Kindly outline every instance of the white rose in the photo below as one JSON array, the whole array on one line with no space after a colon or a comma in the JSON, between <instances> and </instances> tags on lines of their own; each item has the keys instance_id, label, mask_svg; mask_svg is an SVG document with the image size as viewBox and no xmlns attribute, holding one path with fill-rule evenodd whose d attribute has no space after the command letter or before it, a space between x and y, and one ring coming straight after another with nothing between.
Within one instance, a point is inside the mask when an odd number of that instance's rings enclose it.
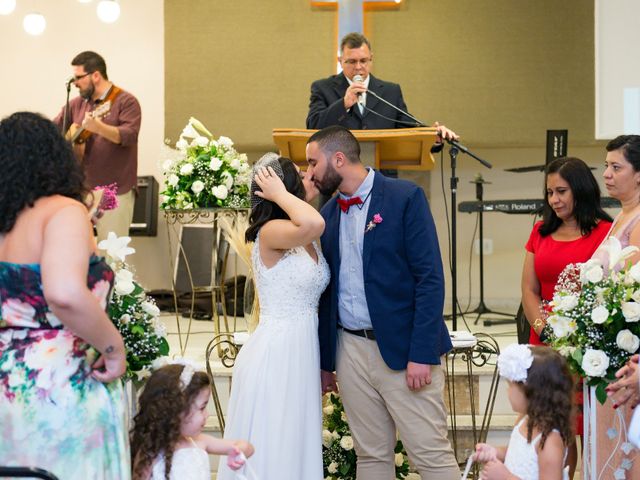
<instances>
[{"instance_id":1,"label":"white rose","mask_svg":"<svg viewBox=\"0 0 640 480\"><path fill-rule=\"evenodd\" d=\"M634 291L631 297L635 302L640 303L640 289Z\"/></svg>"},{"instance_id":2,"label":"white rose","mask_svg":"<svg viewBox=\"0 0 640 480\"><path fill-rule=\"evenodd\" d=\"M209 141L206 137L202 136L199 136L195 138L194 141L196 145L202 147L206 147L209 145Z\"/></svg>"},{"instance_id":3,"label":"white rose","mask_svg":"<svg viewBox=\"0 0 640 480\"><path fill-rule=\"evenodd\" d=\"M180 138L176 143L176 149L180 151L184 151L188 148L189 144L188 143L184 138Z\"/></svg>"},{"instance_id":4,"label":"white rose","mask_svg":"<svg viewBox=\"0 0 640 480\"><path fill-rule=\"evenodd\" d=\"M162 167L163 171L168 171L172 169L174 165L174 161L172 159L168 159L163 162Z\"/></svg>"},{"instance_id":5,"label":"white rose","mask_svg":"<svg viewBox=\"0 0 640 480\"><path fill-rule=\"evenodd\" d=\"M396 453L394 459L395 460L395 464L397 467L401 467L403 465L404 461L404 457L402 453Z\"/></svg>"},{"instance_id":6,"label":"white rose","mask_svg":"<svg viewBox=\"0 0 640 480\"><path fill-rule=\"evenodd\" d=\"M334 406L330 404L323 408L323 413L327 415L331 415L334 411Z\"/></svg>"},{"instance_id":7,"label":"white rose","mask_svg":"<svg viewBox=\"0 0 640 480\"><path fill-rule=\"evenodd\" d=\"M239 158L235 158L231 160L230 165L232 168L237 170L240 168L241 164L241 160Z\"/></svg>"},{"instance_id":8,"label":"white rose","mask_svg":"<svg viewBox=\"0 0 640 480\"><path fill-rule=\"evenodd\" d=\"M191 189L195 194L199 194L203 190L205 186L203 182L199 180L196 181L192 183Z\"/></svg>"},{"instance_id":9,"label":"white rose","mask_svg":"<svg viewBox=\"0 0 640 480\"><path fill-rule=\"evenodd\" d=\"M213 157L210 162L209 166L211 170L215 171L219 170L223 163L221 159L216 157Z\"/></svg>"},{"instance_id":10,"label":"white rose","mask_svg":"<svg viewBox=\"0 0 640 480\"><path fill-rule=\"evenodd\" d=\"M632 333L629 329L619 331L616 338L616 342L619 348L628 352L632 354L636 352L640 346L640 338Z\"/></svg>"},{"instance_id":11,"label":"white rose","mask_svg":"<svg viewBox=\"0 0 640 480\"><path fill-rule=\"evenodd\" d=\"M223 180L226 187L229 191L232 188L233 184L233 177L230 173L226 171L222 173Z\"/></svg>"},{"instance_id":12,"label":"white rose","mask_svg":"<svg viewBox=\"0 0 640 480\"><path fill-rule=\"evenodd\" d=\"M179 178L177 175L173 174L172 174L168 176L167 183L173 187L174 187L178 184L180 179Z\"/></svg>"},{"instance_id":13,"label":"white rose","mask_svg":"<svg viewBox=\"0 0 640 480\"><path fill-rule=\"evenodd\" d=\"M130 322L131 318L129 314L123 314L120 318L120 322L126 325L127 324Z\"/></svg>"},{"instance_id":14,"label":"white rose","mask_svg":"<svg viewBox=\"0 0 640 480\"><path fill-rule=\"evenodd\" d=\"M591 349L587 349L583 356L582 367L587 376L594 377L604 377L609 366L609 358L606 353L600 350Z\"/></svg>"},{"instance_id":15,"label":"white rose","mask_svg":"<svg viewBox=\"0 0 640 480\"><path fill-rule=\"evenodd\" d=\"M328 473L333 474L337 473L337 469L338 465L336 462L331 462L327 468Z\"/></svg>"},{"instance_id":16,"label":"white rose","mask_svg":"<svg viewBox=\"0 0 640 480\"><path fill-rule=\"evenodd\" d=\"M117 294L122 295L127 295L133 292L135 288L133 281L133 274L125 269L121 269L116 273L115 280L115 290Z\"/></svg>"},{"instance_id":17,"label":"white rose","mask_svg":"<svg viewBox=\"0 0 640 480\"><path fill-rule=\"evenodd\" d=\"M231 148L232 147L234 143L233 142L230 138L224 136L220 136L218 140L218 144L222 146L227 148Z\"/></svg>"},{"instance_id":18,"label":"white rose","mask_svg":"<svg viewBox=\"0 0 640 480\"><path fill-rule=\"evenodd\" d=\"M592 311L591 315L591 319L594 323L599 324L603 324L609 317L609 312L606 307L601 305L597 307Z\"/></svg>"},{"instance_id":19,"label":"white rose","mask_svg":"<svg viewBox=\"0 0 640 480\"><path fill-rule=\"evenodd\" d=\"M218 185L220 186L213 187L212 190L212 194L216 197L222 200L226 199L228 195L228 190L225 185Z\"/></svg>"},{"instance_id":20,"label":"white rose","mask_svg":"<svg viewBox=\"0 0 640 480\"><path fill-rule=\"evenodd\" d=\"M597 263L591 263L587 262L585 265L586 270L583 273L584 277L588 282L592 283L596 283L602 280L604 276L604 272L602 267Z\"/></svg>"},{"instance_id":21,"label":"white rose","mask_svg":"<svg viewBox=\"0 0 640 480\"><path fill-rule=\"evenodd\" d=\"M347 417L345 412L343 410L341 413L341 419L343 422L347 422Z\"/></svg>"},{"instance_id":22,"label":"white rose","mask_svg":"<svg viewBox=\"0 0 640 480\"><path fill-rule=\"evenodd\" d=\"M324 447L327 448L332 444L334 440L332 434L326 429L322 431L322 442Z\"/></svg>"},{"instance_id":23,"label":"white rose","mask_svg":"<svg viewBox=\"0 0 640 480\"><path fill-rule=\"evenodd\" d=\"M180 169L180 174L185 175L191 175L193 172L194 167L193 164L187 163L183 165L182 165Z\"/></svg>"},{"instance_id":24,"label":"white rose","mask_svg":"<svg viewBox=\"0 0 640 480\"><path fill-rule=\"evenodd\" d=\"M638 322L640 319L640 304L635 302L622 302L621 309L626 321L630 323L634 322Z\"/></svg>"},{"instance_id":25,"label":"white rose","mask_svg":"<svg viewBox=\"0 0 640 480\"><path fill-rule=\"evenodd\" d=\"M154 303L146 301L141 303L141 308L142 308L144 312L153 317L156 317L160 315L160 310Z\"/></svg>"},{"instance_id":26,"label":"white rose","mask_svg":"<svg viewBox=\"0 0 640 480\"><path fill-rule=\"evenodd\" d=\"M336 440L341 437L340 436L337 432L338 431L335 431L331 432L332 436L334 439L335 440Z\"/></svg>"},{"instance_id":27,"label":"white rose","mask_svg":"<svg viewBox=\"0 0 640 480\"><path fill-rule=\"evenodd\" d=\"M575 308L578 304L578 297L574 295L555 295L554 298L554 305L559 309L566 312L571 310Z\"/></svg>"},{"instance_id":28,"label":"white rose","mask_svg":"<svg viewBox=\"0 0 640 480\"><path fill-rule=\"evenodd\" d=\"M353 440L351 436L344 436L340 441L340 445L343 449L348 451L353 449Z\"/></svg>"}]
</instances>

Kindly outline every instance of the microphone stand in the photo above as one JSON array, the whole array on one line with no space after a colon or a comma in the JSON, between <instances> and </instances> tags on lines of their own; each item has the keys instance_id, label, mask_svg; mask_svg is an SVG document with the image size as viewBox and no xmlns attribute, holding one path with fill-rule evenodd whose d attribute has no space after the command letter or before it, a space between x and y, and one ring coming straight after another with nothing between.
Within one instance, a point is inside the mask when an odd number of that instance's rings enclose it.
<instances>
[{"instance_id":1,"label":"microphone stand","mask_svg":"<svg viewBox=\"0 0 640 480\"><path fill-rule=\"evenodd\" d=\"M492 168L491 164L477 156L464 146L454 140L446 140L450 145L449 153L451 162L451 175L450 179L451 201L451 277L452 299L452 311L451 315L452 321L452 330L457 331L457 190L458 178L456 175L456 162L459 152L463 152L475 159L487 168Z\"/></svg>"},{"instance_id":2,"label":"microphone stand","mask_svg":"<svg viewBox=\"0 0 640 480\"><path fill-rule=\"evenodd\" d=\"M62 135L65 136L69 125L68 124L69 100L72 80L66 82L66 99L63 114L62 130L61 131Z\"/></svg>"},{"instance_id":3,"label":"microphone stand","mask_svg":"<svg viewBox=\"0 0 640 480\"><path fill-rule=\"evenodd\" d=\"M480 208L478 212L479 218L479 261L480 283L480 297L478 307L465 313L473 313L477 314L474 324L475 326L483 314L491 314L508 317L508 320L484 320L483 325L488 326L492 325L512 322L515 317L511 314L503 312L494 311L488 308L484 301L484 276L483 261L484 255L483 242L484 238L483 233L483 211L482 207L483 195L483 187L484 183L491 184L483 179L481 174L478 174L476 178L470 182L476 184L476 198L480 204Z\"/></svg>"},{"instance_id":4,"label":"microphone stand","mask_svg":"<svg viewBox=\"0 0 640 480\"><path fill-rule=\"evenodd\" d=\"M457 222L456 211L457 203L456 199L457 195L457 190L458 178L455 173L457 156L459 152L467 154L488 168L492 168L491 164L477 156L466 147L455 140L443 139L451 146L449 153L451 161L451 176L450 180L451 198L451 270L452 292L452 328L455 332L457 328ZM427 126L427 125L403 110L384 99L371 90L367 89L367 93L371 94L379 100L390 106L414 121L416 127Z\"/></svg>"}]
</instances>

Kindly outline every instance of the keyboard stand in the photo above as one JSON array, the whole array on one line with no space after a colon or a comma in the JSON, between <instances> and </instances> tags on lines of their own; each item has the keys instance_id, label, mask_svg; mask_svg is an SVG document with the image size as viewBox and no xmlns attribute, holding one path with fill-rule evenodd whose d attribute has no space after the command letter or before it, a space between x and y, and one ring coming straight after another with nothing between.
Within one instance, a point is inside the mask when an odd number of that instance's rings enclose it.
<instances>
[{"instance_id":1,"label":"keyboard stand","mask_svg":"<svg viewBox=\"0 0 640 480\"><path fill-rule=\"evenodd\" d=\"M478 210L479 220L479 260L480 282L480 297L478 306L474 309L464 313L477 314L474 325L476 325L481 317L488 314L508 317L507 319L501 320L494 320L488 319L483 321L483 326L497 325L511 323L515 323L515 315L510 313L494 311L488 308L484 301L484 272L483 259L484 255L483 246L483 209ZM470 182L476 184L476 197L479 202L483 202L483 184L487 183L480 174L474 180Z\"/></svg>"}]
</instances>

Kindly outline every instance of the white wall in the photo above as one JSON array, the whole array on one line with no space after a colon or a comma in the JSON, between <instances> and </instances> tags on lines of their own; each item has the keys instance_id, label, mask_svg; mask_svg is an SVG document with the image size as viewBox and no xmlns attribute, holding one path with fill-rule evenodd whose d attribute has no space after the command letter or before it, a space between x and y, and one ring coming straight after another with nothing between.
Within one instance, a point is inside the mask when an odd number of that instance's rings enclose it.
<instances>
[{"instance_id":1,"label":"white wall","mask_svg":"<svg viewBox=\"0 0 640 480\"><path fill-rule=\"evenodd\" d=\"M595 5L596 109L596 139L610 139L622 134L640 134L640 57L637 52L637 48L640 43L640 3L636 0L596 0Z\"/></svg>"},{"instance_id":2,"label":"white wall","mask_svg":"<svg viewBox=\"0 0 640 480\"><path fill-rule=\"evenodd\" d=\"M159 163L164 133L164 19L163 2L159 0L120 0L121 16L114 24L104 24L96 16L96 0L86 5L75 0L31 1L18 0L16 9L10 16L0 16L0 50L2 61L0 68L0 117L22 110L36 111L51 117L57 114L65 99L65 82L71 75L70 61L78 53L85 50L95 50L106 59L110 80L135 95L142 106L142 124L139 140L139 175L153 175L161 182ZM159 218L159 232L156 238L135 238L133 244L139 253L131 257L131 262L136 266L142 283L149 288L166 285L168 280L163 278L168 272L167 262L156 260L165 257L166 237L163 219ZM22 19L34 6L47 18L47 28L40 37L29 36L22 28ZM76 95L76 89L72 86L72 96Z\"/></svg>"}]
</instances>

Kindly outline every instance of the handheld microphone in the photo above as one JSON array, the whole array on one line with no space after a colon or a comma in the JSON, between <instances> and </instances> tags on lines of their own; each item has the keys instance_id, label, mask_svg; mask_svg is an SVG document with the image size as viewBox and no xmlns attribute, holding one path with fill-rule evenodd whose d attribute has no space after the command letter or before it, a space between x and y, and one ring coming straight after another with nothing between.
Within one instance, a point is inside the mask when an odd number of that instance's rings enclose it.
<instances>
[{"instance_id":1,"label":"handheld microphone","mask_svg":"<svg viewBox=\"0 0 640 480\"><path fill-rule=\"evenodd\" d=\"M364 107L365 101L364 94L363 96L361 92L357 94L358 98L358 104L363 105ZM353 77L353 82L363 83L364 81L363 77L358 74Z\"/></svg>"}]
</instances>

